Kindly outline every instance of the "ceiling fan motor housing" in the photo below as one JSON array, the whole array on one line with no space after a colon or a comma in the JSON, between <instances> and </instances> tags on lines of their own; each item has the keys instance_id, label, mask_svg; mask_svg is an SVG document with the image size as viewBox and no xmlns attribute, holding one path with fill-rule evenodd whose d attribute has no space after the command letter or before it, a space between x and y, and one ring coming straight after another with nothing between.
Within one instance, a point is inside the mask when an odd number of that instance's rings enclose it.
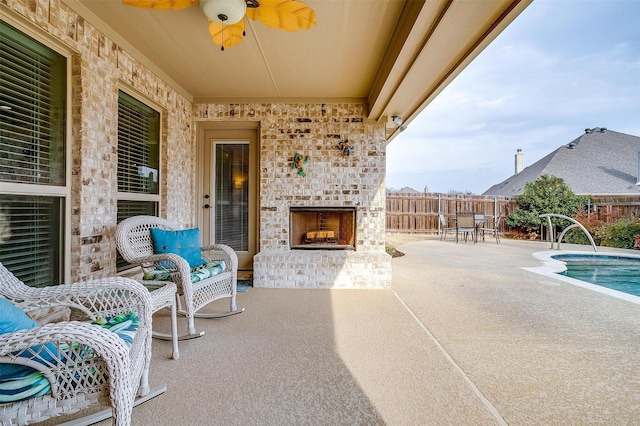
<instances>
[{"instance_id":1,"label":"ceiling fan motor housing","mask_svg":"<svg viewBox=\"0 0 640 426\"><path fill-rule=\"evenodd\" d=\"M223 24L231 25L240 21L245 15L247 6L245 0L200 0L199 3L204 14L211 20Z\"/></svg>"}]
</instances>

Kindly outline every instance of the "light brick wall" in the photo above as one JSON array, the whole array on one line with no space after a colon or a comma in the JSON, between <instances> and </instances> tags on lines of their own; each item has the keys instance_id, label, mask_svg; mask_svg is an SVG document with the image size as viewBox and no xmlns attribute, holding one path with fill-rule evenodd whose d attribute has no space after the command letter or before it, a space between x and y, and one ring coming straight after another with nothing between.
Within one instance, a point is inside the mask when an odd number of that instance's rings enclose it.
<instances>
[{"instance_id":1,"label":"light brick wall","mask_svg":"<svg viewBox=\"0 0 640 426\"><path fill-rule=\"evenodd\" d=\"M70 62L72 78L71 238L71 273L72 281L115 275L115 252L114 234L117 211L117 100L119 87L138 94L141 101L149 100L162 114L161 167L161 215L184 226L196 224L196 148L195 121L215 121L254 120L260 122L260 217L259 221L260 251L255 260L255 284L265 286L306 287L353 287L384 288L391 285L391 260L384 250L385 220L385 148L384 125L365 122L363 105L352 103L278 103L192 104L121 48L59 0L0 0L2 4L36 27L37 37L53 39L75 52ZM290 206L354 206L358 207L356 251L318 252L289 251L288 220ZM290 165L296 152L310 156L306 178L297 175ZM354 148L350 157L343 157L335 145L346 138Z\"/></svg>"},{"instance_id":2,"label":"light brick wall","mask_svg":"<svg viewBox=\"0 0 640 426\"><path fill-rule=\"evenodd\" d=\"M27 24L32 22L36 28L33 33L37 38L53 40L75 52L68 64L72 70L72 133L69 139L72 145L71 172L71 279L75 281L112 275L116 274L114 233L117 213L117 119L118 90L122 87L139 94L140 101L156 104L162 115L161 166L161 215L184 225L196 225L193 204L195 189L195 138L191 103L97 30L90 22L79 16L60 0L0 0Z\"/></svg>"},{"instance_id":3,"label":"light brick wall","mask_svg":"<svg viewBox=\"0 0 640 426\"><path fill-rule=\"evenodd\" d=\"M356 288L388 288L391 283L391 258L385 253L385 130L383 124L365 122L363 105L352 103L266 103L262 104L207 104L195 105L195 121L260 121L260 142L259 187L260 193L259 252L254 259L254 286L321 288L335 287ZM319 250L289 250L289 208L292 206L357 207L356 251ZM298 153L310 157L305 167L306 176L302 177L291 166L294 156ZM350 156L343 156L337 145L340 140L348 140L353 149Z\"/></svg>"}]
</instances>

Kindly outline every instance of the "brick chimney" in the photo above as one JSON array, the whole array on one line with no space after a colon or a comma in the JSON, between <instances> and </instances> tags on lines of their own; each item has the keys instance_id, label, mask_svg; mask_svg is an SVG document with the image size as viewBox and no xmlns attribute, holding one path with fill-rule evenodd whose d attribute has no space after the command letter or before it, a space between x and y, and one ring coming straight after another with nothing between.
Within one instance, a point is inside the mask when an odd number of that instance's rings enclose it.
<instances>
[{"instance_id":1,"label":"brick chimney","mask_svg":"<svg viewBox=\"0 0 640 426\"><path fill-rule=\"evenodd\" d=\"M522 149L517 149L517 151L515 155L515 174L517 174L521 172L524 168L524 157L522 151Z\"/></svg>"}]
</instances>

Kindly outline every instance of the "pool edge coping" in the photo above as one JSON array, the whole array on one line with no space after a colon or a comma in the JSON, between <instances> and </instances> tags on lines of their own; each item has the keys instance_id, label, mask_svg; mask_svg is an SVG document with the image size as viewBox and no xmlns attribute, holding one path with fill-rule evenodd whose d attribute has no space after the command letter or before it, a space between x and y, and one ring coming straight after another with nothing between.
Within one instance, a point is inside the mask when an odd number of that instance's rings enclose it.
<instances>
[{"instance_id":1,"label":"pool edge coping","mask_svg":"<svg viewBox=\"0 0 640 426\"><path fill-rule=\"evenodd\" d=\"M612 252L597 252L569 250L546 250L531 254L534 258L542 262L542 266L532 267L522 267L522 269L580 287L601 293L639 305L640 305L640 297L629 294L587 282L575 279L558 273L566 271L566 263L560 260L553 259L552 256L565 255L607 256L626 257L640 259L640 254Z\"/></svg>"}]
</instances>

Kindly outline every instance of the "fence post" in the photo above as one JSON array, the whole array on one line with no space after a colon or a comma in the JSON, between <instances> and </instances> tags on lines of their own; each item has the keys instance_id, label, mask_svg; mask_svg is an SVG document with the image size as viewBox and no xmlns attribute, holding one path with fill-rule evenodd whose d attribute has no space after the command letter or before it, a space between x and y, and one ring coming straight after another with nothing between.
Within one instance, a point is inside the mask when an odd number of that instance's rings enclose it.
<instances>
[{"instance_id":1,"label":"fence post","mask_svg":"<svg viewBox=\"0 0 640 426\"><path fill-rule=\"evenodd\" d=\"M440 221L439 216L441 213L441 195L442 194L438 193L438 209L437 207L438 213L438 222L437 220L438 226L438 235L441 235L441 225Z\"/></svg>"}]
</instances>

